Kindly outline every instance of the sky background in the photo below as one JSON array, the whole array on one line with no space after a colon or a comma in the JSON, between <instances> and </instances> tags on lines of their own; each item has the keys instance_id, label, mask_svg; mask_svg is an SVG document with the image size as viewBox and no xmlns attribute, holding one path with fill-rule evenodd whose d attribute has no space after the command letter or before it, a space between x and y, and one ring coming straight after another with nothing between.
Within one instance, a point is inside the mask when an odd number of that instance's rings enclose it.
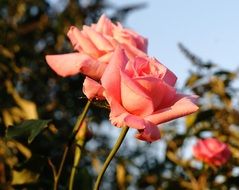
<instances>
[{"instance_id":1,"label":"sky background","mask_svg":"<svg viewBox=\"0 0 239 190\"><path fill-rule=\"evenodd\" d=\"M178 77L178 86L182 86L189 73L188 72L191 66L190 62L188 61L180 51L178 47L179 42L186 46L191 51L206 61L210 60L224 68L234 70L238 68L239 64L239 0L208 0L186 0L182 1L168 0L109 0L111 3L120 7L126 5L145 2L147 5L145 8L131 12L127 17L125 21L124 26L128 27L147 37L149 41L149 55L154 56L174 72Z\"/></svg>"}]
</instances>

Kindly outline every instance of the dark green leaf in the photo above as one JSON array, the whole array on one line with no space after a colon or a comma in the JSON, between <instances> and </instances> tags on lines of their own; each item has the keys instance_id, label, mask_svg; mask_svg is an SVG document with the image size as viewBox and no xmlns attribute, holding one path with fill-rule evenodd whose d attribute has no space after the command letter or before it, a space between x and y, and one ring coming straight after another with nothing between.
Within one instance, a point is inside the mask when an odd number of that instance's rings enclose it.
<instances>
[{"instance_id":1,"label":"dark green leaf","mask_svg":"<svg viewBox=\"0 0 239 190\"><path fill-rule=\"evenodd\" d=\"M38 134L44 129L45 129L50 121L51 120L27 120L19 124L8 128L6 134L6 138L8 139L13 138L18 136L27 135L28 137L28 143L31 143Z\"/></svg>"}]
</instances>

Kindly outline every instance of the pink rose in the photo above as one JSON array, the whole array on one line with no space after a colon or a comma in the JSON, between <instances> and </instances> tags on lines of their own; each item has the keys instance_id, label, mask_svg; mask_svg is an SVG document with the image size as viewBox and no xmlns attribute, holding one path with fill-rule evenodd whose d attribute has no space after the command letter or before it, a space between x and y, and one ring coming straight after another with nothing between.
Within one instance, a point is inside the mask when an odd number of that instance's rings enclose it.
<instances>
[{"instance_id":1,"label":"pink rose","mask_svg":"<svg viewBox=\"0 0 239 190\"><path fill-rule=\"evenodd\" d=\"M144 55L147 51L147 39L132 31L132 30L123 28L120 23L114 24L104 15L102 15L97 23L90 26L83 26L83 29L81 30L73 26L69 30L67 34L76 52L67 54L57 55L47 55L46 60L50 67L59 75L65 77L81 73L94 79L99 80L101 77L116 47L120 44L125 50L127 56L132 58L136 55Z\"/></svg>"},{"instance_id":2,"label":"pink rose","mask_svg":"<svg viewBox=\"0 0 239 190\"><path fill-rule=\"evenodd\" d=\"M224 143L220 141L215 138L206 138L208 139L199 140L193 147L193 153L196 158L210 165L216 166L220 166L226 163L230 157L231 155L231 153L227 145L227 144Z\"/></svg>"},{"instance_id":3,"label":"pink rose","mask_svg":"<svg viewBox=\"0 0 239 190\"><path fill-rule=\"evenodd\" d=\"M160 139L160 133L157 125L192 113L198 110L198 108L195 104L197 97L188 95L178 94L174 86L177 78L172 72L154 58L150 58L146 56L138 56L133 59L128 59L123 49L119 47L115 51L101 79L101 83L104 89L103 93L109 103L111 110L110 115L110 119L113 125L120 127L124 126L128 126L132 128L138 129L139 133L136 134L136 138L150 142Z\"/></svg>"}]
</instances>

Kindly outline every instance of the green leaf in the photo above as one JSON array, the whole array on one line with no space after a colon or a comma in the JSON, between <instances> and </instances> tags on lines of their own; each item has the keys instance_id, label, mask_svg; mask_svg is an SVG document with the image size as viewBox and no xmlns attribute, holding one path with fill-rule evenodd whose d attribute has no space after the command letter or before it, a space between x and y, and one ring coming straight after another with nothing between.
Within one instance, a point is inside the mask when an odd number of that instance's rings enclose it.
<instances>
[{"instance_id":1,"label":"green leaf","mask_svg":"<svg viewBox=\"0 0 239 190\"><path fill-rule=\"evenodd\" d=\"M13 138L18 136L27 135L28 137L28 143L31 143L34 139L41 131L47 127L50 120L25 120L27 121L23 121L22 123L8 128L6 132L6 138L8 139Z\"/></svg>"}]
</instances>

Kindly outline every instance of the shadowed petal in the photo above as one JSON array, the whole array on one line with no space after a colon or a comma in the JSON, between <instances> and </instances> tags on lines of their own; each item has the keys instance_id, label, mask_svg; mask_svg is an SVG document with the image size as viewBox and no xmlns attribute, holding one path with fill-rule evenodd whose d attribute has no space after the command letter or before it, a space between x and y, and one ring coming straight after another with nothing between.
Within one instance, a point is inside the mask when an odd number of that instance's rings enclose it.
<instances>
[{"instance_id":1,"label":"shadowed petal","mask_svg":"<svg viewBox=\"0 0 239 190\"><path fill-rule=\"evenodd\" d=\"M160 139L161 135L160 137L160 132L157 126L151 123L152 122L145 121L145 128L141 130L139 130L139 133L135 135L135 137L141 140L149 142L153 142Z\"/></svg>"},{"instance_id":2,"label":"shadowed petal","mask_svg":"<svg viewBox=\"0 0 239 190\"><path fill-rule=\"evenodd\" d=\"M157 61L154 63L158 64L157 66L160 72L160 78L169 85L173 87L175 84L177 80L177 78L175 74L170 70L158 61L155 59L153 60Z\"/></svg>"},{"instance_id":3,"label":"shadowed petal","mask_svg":"<svg viewBox=\"0 0 239 190\"><path fill-rule=\"evenodd\" d=\"M86 95L88 99L94 99L92 98L101 99L105 99L103 95L104 88L103 90L103 88L99 83L92 79L88 77L86 77L83 84L83 91L85 95Z\"/></svg>"},{"instance_id":4,"label":"shadowed petal","mask_svg":"<svg viewBox=\"0 0 239 190\"><path fill-rule=\"evenodd\" d=\"M129 126L131 128L140 129L144 129L146 124L144 120L145 119L143 119L140 117L134 115L128 114L130 115L126 115L128 116L124 118L126 119L124 119L127 126Z\"/></svg>"}]
</instances>

